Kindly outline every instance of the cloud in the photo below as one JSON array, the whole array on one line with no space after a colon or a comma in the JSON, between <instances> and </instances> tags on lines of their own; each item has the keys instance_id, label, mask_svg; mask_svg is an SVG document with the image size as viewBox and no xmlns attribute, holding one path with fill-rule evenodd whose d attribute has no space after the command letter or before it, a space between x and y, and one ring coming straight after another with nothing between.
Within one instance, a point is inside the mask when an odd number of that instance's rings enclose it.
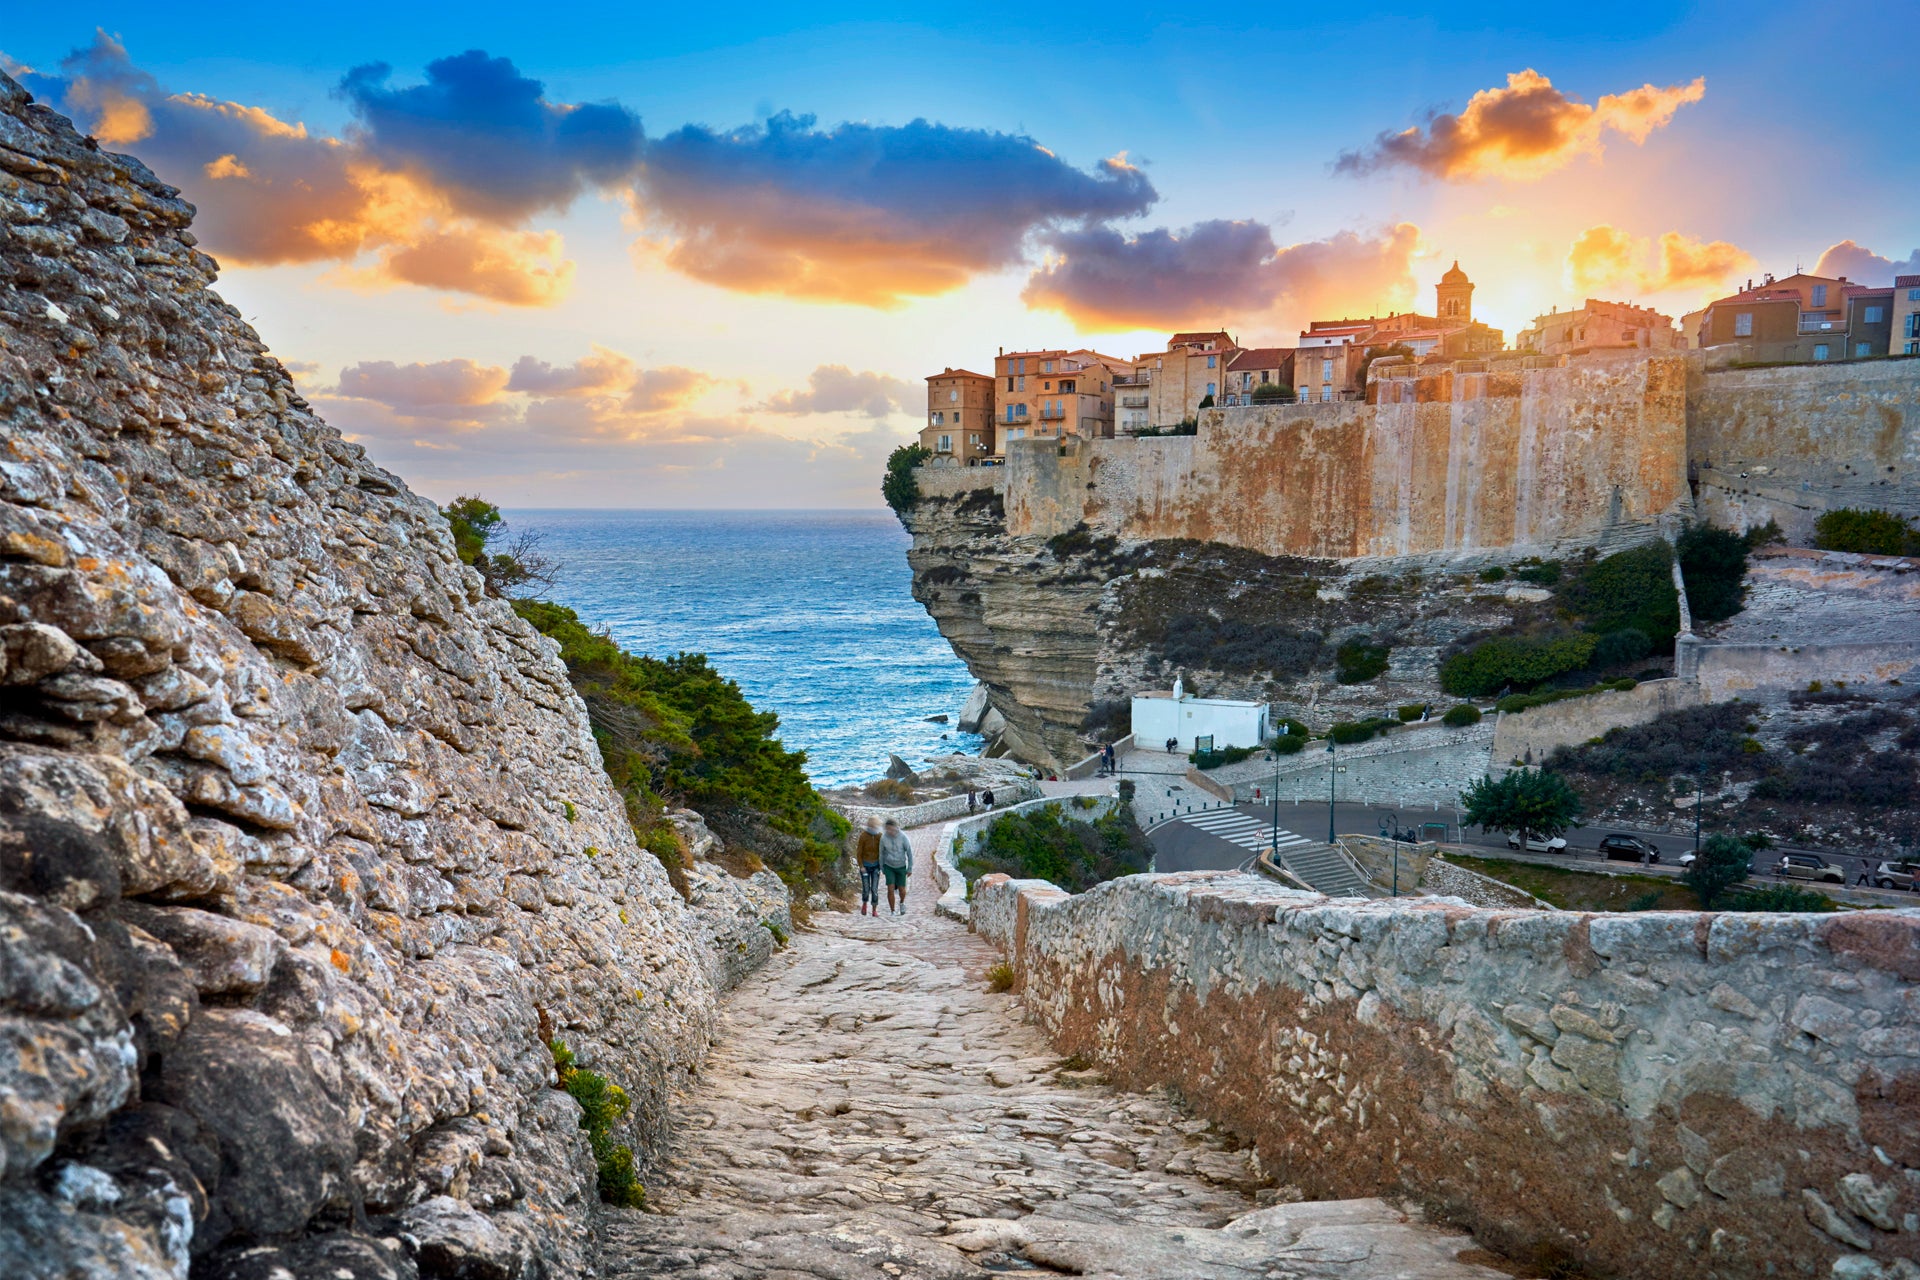
<instances>
[{"instance_id":1,"label":"cloud","mask_svg":"<svg viewBox=\"0 0 1920 1280\"><path fill-rule=\"evenodd\" d=\"M789 389L778 392L757 408L766 412L788 415L798 415L855 412L876 419L907 411L917 388L906 381L889 375L870 371L855 372L846 365L820 365L809 375L807 391Z\"/></svg>"},{"instance_id":2,"label":"cloud","mask_svg":"<svg viewBox=\"0 0 1920 1280\"><path fill-rule=\"evenodd\" d=\"M1144 174L1119 157L1102 162L1093 173L1069 165L1028 137L917 120L899 127L851 123L818 130L814 117L783 112L759 125L721 132L693 124L650 143L635 197L635 212L649 229L649 244L671 268L728 289L884 307L957 289L975 274L1021 261L1032 235L1066 225L1142 213L1158 197Z\"/></svg>"},{"instance_id":3,"label":"cloud","mask_svg":"<svg viewBox=\"0 0 1920 1280\"><path fill-rule=\"evenodd\" d=\"M1246 320L1262 313L1295 327L1315 315L1358 308L1377 309L1412 295L1410 259L1419 239L1418 228L1405 222L1367 235L1348 231L1323 239L1278 247L1267 225L1246 221L1208 221L1178 232L1160 228L1128 237L1106 226L1069 230L1050 237L1050 260L1031 275L1022 296L1031 308L1061 312L1085 330L1108 331L1215 323L1230 315Z\"/></svg>"},{"instance_id":4,"label":"cloud","mask_svg":"<svg viewBox=\"0 0 1920 1280\"><path fill-rule=\"evenodd\" d=\"M568 365L557 366L531 356L522 356L513 365L507 390L541 396L571 396L614 393L626 389L634 380L636 369L634 362L620 353L595 345L588 356Z\"/></svg>"},{"instance_id":5,"label":"cloud","mask_svg":"<svg viewBox=\"0 0 1920 1280\"><path fill-rule=\"evenodd\" d=\"M654 413L683 407L706 392L717 380L704 373L679 366L665 366L641 372L631 383L621 406L626 412L638 414Z\"/></svg>"},{"instance_id":6,"label":"cloud","mask_svg":"<svg viewBox=\"0 0 1920 1280\"><path fill-rule=\"evenodd\" d=\"M342 369L336 386L323 393L324 398L365 401L389 411L394 421L416 428L428 423L443 424L452 429L473 429L512 417L514 410L499 399L509 382L508 370L462 358L426 363L397 364L390 361L365 361Z\"/></svg>"},{"instance_id":7,"label":"cloud","mask_svg":"<svg viewBox=\"0 0 1920 1280\"><path fill-rule=\"evenodd\" d=\"M1571 246L1566 259L1566 278L1573 290L1585 292L1624 288L1648 294L1689 289L1712 290L1722 287L1728 279L1753 267L1754 259L1742 249L1726 241L1703 241L1672 230L1659 235L1657 244L1602 223L1584 230Z\"/></svg>"},{"instance_id":8,"label":"cloud","mask_svg":"<svg viewBox=\"0 0 1920 1280\"><path fill-rule=\"evenodd\" d=\"M91 44L62 60L59 75L26 74L22 81L109 147L132 147L159 176L179 187L198 208L194 232L207 250L231 265L337 262L349 267L336 277L353 286L384 288L403 283L469 294L512 306L544 306L560 300L570 288L573 271L556 233L523 231L477 221L463 211L480 210L493 220L513 202L488 204L462 184L443 182L430 167L401 168L368 149L362 139L320 136L257 107L169 89L132 63L123 45L99 32ZM521 167L531 146L502 124L499 150ZM538 177L552 191L557 181L551 163ZM353 267L366 254L376 255L369 265ZM541 110L572 111L536 101Z\"/></svg>"},{"instance_id":9,"label":"cloud","mask_svg":"<svg viewBox=\"0 0 1920 1280\"><path fill-rule=\"evenodd\" d=\"M1336 173L1360 175L1395 166L1412 168L1428 176L1450 181L1497 177L1529 181L1566 166L1580 156L1599 156L1603 150L1603 135L1610 130L1638 144L1669 122L1682 105L1699 101L1705 93L1704 78L1662 88L1650 83L1624 93L1603 95L1594 106L1569 98L1535 70L1510 73L1505 87L1479 90L1459 114L1435 113L1425 126L1379 134L1369 149L1341 153L1332 167Z\"/></svg>"},{"instance_id":10,"label":"cloud","mask_svg":"<svg viewBox=\"0 0 1920 1280\"><path fill-rule=\"evenodd\" d=\"M388 87L392 69L383 62L353 68L339 86L359 121L353 137L365 154L386 166L408 172L444 193L458 212L509 224L541 210L562 210L588 186L608 186L630 177L639 163L643 137L640 119L618 103L568 104L547 101L542 83L522 75L510 60L473 50L426 64L426 83L403 88Z\"/></svg>"},{"instance_id":11,"label":"cloud","mask_svg":"<svg viewBox=\"0 0 1920 1280\"><path fill-rule=\"evenodd\" d=\"M1905 261L1893 261L1868 250L1851 239L1846 239L1831 246L1823 252L1813 270L1813 274L1831 277L1845 276L1852 282L1875 286L1888 286L1896 275L1920 274L1920 248L1916 248Z\"/></svg>"}]
</instances>

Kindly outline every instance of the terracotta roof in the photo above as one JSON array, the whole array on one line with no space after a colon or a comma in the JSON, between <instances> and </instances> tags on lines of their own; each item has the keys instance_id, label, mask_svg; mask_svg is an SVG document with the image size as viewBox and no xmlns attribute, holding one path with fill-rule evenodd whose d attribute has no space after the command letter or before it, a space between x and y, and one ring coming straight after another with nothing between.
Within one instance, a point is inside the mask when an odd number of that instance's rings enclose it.
<instances>
[{"instance_id":1,"label":"terracotta roof","mask_svg":"<svg viewBox=\"0 0 1920 1280\"><path fill-rule=\"evenodd\" d=\"M1321 337L1354 335L1371 332L1376 326L1371 323L1349 324L1345 325L1325 324L1316 321L1314 327L1301 333L1301 338L1316 338Z\"/></svg>"},{"instance_id":2,"label":"terracotta roof","mask_svg":"<svg viewBox=\"0 0 1920 1280\"><path fill-rule=\"evenodd\" d=\"M1902 275L1895 277L1893 287L1900 288L1920 287L1920 275Z\"/></svg>"},{"instance_id":3,"label":"terracotta roof","mask_svg":"<svg viewBox=\"0 0 1920 1280\"><path fill-rule=\"evenodd\" d=\"M947 369L940 374L928 375L926 380L930 381L940 378L959 376L968 377L990 381L994 381L994 376L976 373L963 369Z\"/></svg>"},{"instance_id":4,"label":"terracotta roof","mask_svg":"<svg viewBox=\"0 0 1920 1280\"><path fill-rule=\"evenodd\" d=\"M1872 297L1884 297L1891 298L1893 291L1893 286L1878 287L1855 285L1850 285L1843 288L1842 293L1845 298Z\"/></svg>"},{"instance_id":5,"label":"terracotta roof","mask_svg":"<svg viewBox=\"0 0 1920 1280\"><path fill-rule=\"evenodd\" d=\"M1189 332L1176 332L1169 338L1169 346L1199 343L1212 339L1224 339L1228 345L1234 345L1230 334L1223 331L1191 331Z\"/></svg>"},{"instance_id":6,"label":"terracotta roof","mask_svg":"<svg viewBox=\"0 0 1920 1280\"><path fill-rule=\"evenodd\" d=\"M1238 351L1227 365L1228 371L1245 369L1257 370L1278 368L1290 362L1294 355L1294 348L1245 348Z\"/></svg>"}]
</instances>

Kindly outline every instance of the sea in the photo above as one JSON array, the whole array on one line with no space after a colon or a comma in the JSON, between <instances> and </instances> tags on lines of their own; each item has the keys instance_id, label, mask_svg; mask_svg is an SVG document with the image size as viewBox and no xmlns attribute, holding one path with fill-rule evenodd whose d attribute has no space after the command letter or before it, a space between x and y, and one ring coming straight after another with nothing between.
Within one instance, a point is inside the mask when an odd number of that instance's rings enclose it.
<instances>
[{"instance_id":1,"label":"sea","mask_svg":"<svg viewBox=\"0 0 1920 1280\"><path fill-rule=\"evenodd\" d=\"M910 539L891 511L696 511L514 510L506 512L510 535L532 530L560 569L559 582L546 593L630 651L660 656L699 651L738 685L755 708L777 713L784 745L807 753L807 770L816 787L830 788L880 778L894 753L917 767L930 755L982 749L982 739L953 727L974 681L910 591L911 575L905 555Z\"/></svg>"}]
</instances>

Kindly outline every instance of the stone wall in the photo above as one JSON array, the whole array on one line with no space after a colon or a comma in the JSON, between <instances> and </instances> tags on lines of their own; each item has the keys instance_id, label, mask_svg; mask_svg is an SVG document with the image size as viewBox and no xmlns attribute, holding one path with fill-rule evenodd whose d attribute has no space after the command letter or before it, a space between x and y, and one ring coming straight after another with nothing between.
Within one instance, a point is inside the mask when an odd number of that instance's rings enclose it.
<instances>
[{"instance_id":1,"label":"stone wall","mask_svg":"<svg viewBox=\"0 0 1920 1280\"><path fill-rule=\"evenodd\" d=\"M1704 698L1700 686L1691 679L1663 679L1642 682L1626 692L1611 690L1535 707L1519 713L1498 713L1490 759L1504 766L1514 763L1540 763L1558 746L1578 746L1613 729L1644 724L1665 713L1722 698Z\"/></svg>"},{"instance_id":2,"label":"stone wall","mask_svg":"<svg viewBox=\"0 0 1920 1280\"><path fill-rule=\"evenodd\" d=\"M1863 912L1824 916L1651 913L1612 915L1472 908L1450 903L1338 903L1231 872L1129 877L1072 897L1045 883L985 878L973 889L974 928L1007 951L1025 1004L1063 1053L1082 1053L1126 1087L1174 1086L1205 1115L1257 1146L1264 1170L1316 1198L1387 1194L1417 1201L1512 1256L1567 1261L1595 1273L1671 1278L1779 1274L1877 1276L1920 1253L1920 913Z\"/></svg>"},{"instance_id":3,"label":"stone wall","mask_svg":"<svg viewBox=\"0 0 1920 1280\"><path fill-rule=\"evenodd\" d=\"M1801 364L1762 369L1691 370L1688 380L1688 462L1702 516L1738 530L1776 520L1791 542L1806 543L1821 512L1838 507L1880 508L1920 518L1920 358L1826 364Z\"/></svg>"},{"instance_id":4,"label":"stone wall","mask_svg":"<svg viewBox=\"0 0 1920 1280\"><path fill-rule=\"evenodd\" d=\"M1335 750L1337 799L1341 802L1426 809L1456 805L1460 791L1489 772L1498 758L1490 752L1495 727L1488 720L1467 728L1450 729L1436 720L1392 730L1383 738ZM1254 760L1216 770L1215 775L1231 782L1237 801L1270 800L1277 784L1281 800L1325 803L1328 792L1328 764L1324 743L1314 743L1304 751L1281 759L1278 774L1272 764Z\"/></svg>"},{"instance_id":5,"label":"stone wall","mask_svg":"<svg viewBox=\"0 0 1920 1280\"><path fill-rule=\"evenodd\" d=\"M556 648L483 591L435 509L315 417L257 335L210 288L217 265L194 248L190 207L135 160L102 151L0 78L0 762L0 1274L174 1276L405 1275L417 1264L395 1252L404 1233L426 1274L577 1274L596 1187L577 1105L554 1087L546 1027L633 1098L622 1134L645 1162L666 1136L668 1097L701 1061L710 1038L714 986L692 917L655 859L637 847Z\"/></svg>"},{"instance_id":6,"label":"stone wall","mask_svg":"<svg viewBox=\"0 0 1920 1280\"><path fill-rule=\"evenodd\" d=\"M1081 523L1127 539L1189 538L1223 542L1269 554L1323 557L1402 556L1493 548L1623 544L1654 536L1657 518L1685 504L1685 358L1677 356L1600 359L1542 368L1470 363L1380 380L1373 389L1380 402L1244 407L1203 412L1196 437L1010 442L1004 491L1009 534L1051 536Z\"/></svg>"}]
</instances>

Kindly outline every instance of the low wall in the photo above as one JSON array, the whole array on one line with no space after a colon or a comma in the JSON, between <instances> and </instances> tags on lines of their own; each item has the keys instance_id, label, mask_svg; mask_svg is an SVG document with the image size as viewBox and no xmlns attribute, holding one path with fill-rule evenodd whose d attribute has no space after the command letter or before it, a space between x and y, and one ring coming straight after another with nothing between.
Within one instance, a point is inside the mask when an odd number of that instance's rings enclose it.
<instances>
[{"instance_id":1,"label":"low wall","mask_svg":"<svg viewBox=\"0 0 1920 1280\"><path fill-rule=\"evenodd\" d=\"M1496 756L1490 754L1494 726L1488 722L1462 729L1451 729L1432 721L1391 730L1388 737L1336 750L1334 765L1345 770L1337 775L1338 802L1370 804L1415 811L1456 805L1461 790L1490 771ZM1281 799L1326 802L1329 770L1324 743L1314 743L1301 753L1282 759L1277 783ZM1236 800L1271 799L1277 777L1271 763L1254 772L1254 761L1215 772L1230 777Z\"/></svg>"},{"instance_id":2,"label":"low wall","mask_svg":"<svg viewBox=\"0 0 1920 1280\"><path fill-rule=\"evenodd\" d=\"M868 816L875 816L884 821L891 819L904 829L966 817L969 812L968 795L962 794L895 807L852 805L837 806L840 812L857 825ZM1022 780L995 787L996 801L1003 801L1010 790L1017 801L1030 799L1042 794L1038 783L1030 780ZM1002 802L997 809L1011 807Z\"/></svg>"},{"instance_id":3,"label":"low wall","mask_svg":"<svg viewBox=\"0 0 1920 1280\"><path fill-rule=\"evenodd\" d=\"M1230 803L1235 801L1234 787L1215 779L1196 767L1191 766L1185 771L1184 779L1187 783L1211 795L1217 799Z\"/></svg>"},{"instance_id":4,"label":"low wall","mask_svg":"<svg viewBox=\"0 0 1920 1280\"><path fill-rule=\"evenodd\" d=\"M1079 780L1096 776L1101 764L1102 752L1096 751L1077 761L1061 772L1060 777L1064 780ZM1135 735L1129 734L1112 743L1117 761L1133 748Z\"/></svg>"},{"instance_id":5,"label":"low wall","mask_svg":"<svg viewBox=\"0 0 1920 1280\"><path fill-rule=\"evenodd\" d=\"M1669 711L1695 706L1707 700L1694 680L1662 679L1643 682L1628 691L1608 691L1539 706L1517 713L1499 713L1495 725L1491 759L1503 766L1516 762L1537 764L1559 746L1577 746L1616 728L1642 725Z\"/></svg>"},{"instance_id":6,"label":"low wall","mask_svg":"<svg viewBox=\"0 0 1920 1280\"><path fill-rule=\"evenodd\" d=\"M1233 872L1126 877L1073 897L1046 883L985 876L974 888L974 928L1007 951L1026 1005L1062 1052L1087 1055L1127 1089L1171 1085L1208 1117L1256 1145L1264 1169L1315 1198L1392 1195L1420 1202L1512 1256L1565 1259L1596 1273L1672 1278L1774 1274L1885 1276L1879 1265L1920 1256L1920 912L1862 912L1823 916L1675 912L1608 915L1327 900Z\"/></svg>"},{"instance_id":7,"label":"low wall","mask_svg":"<svg viewBox=\"0 0 1920 1280\"><path fill-rule=\"evenodd\" d=\"M1707 701L1727 701L1750 691L1806 688L1811 682L1884 683L1893 679L1910 680L1920 668L1920 639L1906 641L1804 645L1700 643L1680 646L1675 650L1680 673L1695 678Z\"/></svg>"}]
</instances>

